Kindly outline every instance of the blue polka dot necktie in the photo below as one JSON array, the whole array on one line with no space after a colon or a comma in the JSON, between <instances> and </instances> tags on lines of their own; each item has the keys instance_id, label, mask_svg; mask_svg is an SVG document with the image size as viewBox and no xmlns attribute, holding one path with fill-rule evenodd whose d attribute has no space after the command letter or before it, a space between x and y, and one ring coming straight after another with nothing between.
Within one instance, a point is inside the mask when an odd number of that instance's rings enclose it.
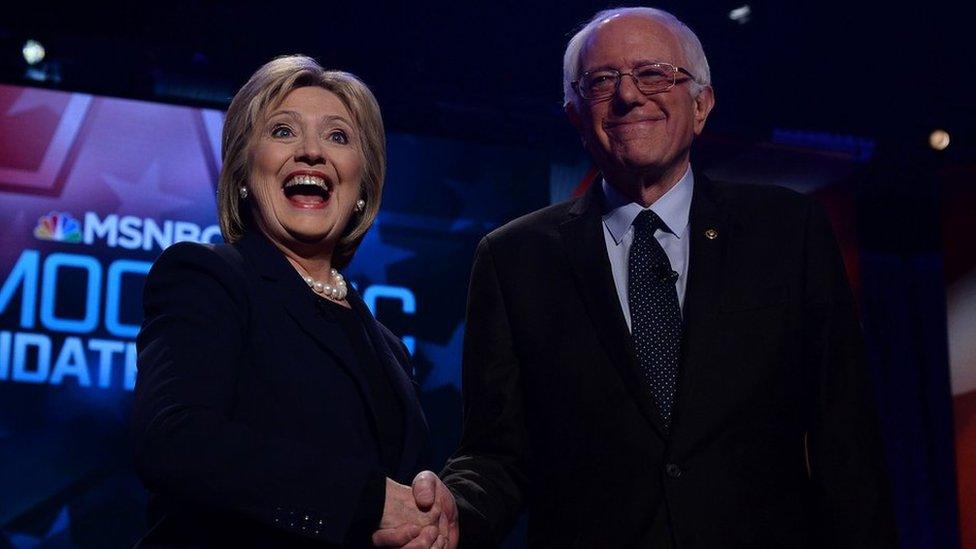
<instances>
[{"instance_id":1,"label":"blue polka dot necktie","mask_svg":"<svg viewBox=\"0 0 976 549\"><path fill-rule=\"evenodd\" d=\"M655 230L669 231L667 227L657 215L649 209L639 214L633 223L634 235L629 253L628 268L628 296L631 319L631 331L640 369L641 378L649 394L653 397L661 416L665 428L669 428L676 392L681 333L681 315L675 283L679 275L671 268L669 259L654 235Z\"/></svg>"}]
</instances>

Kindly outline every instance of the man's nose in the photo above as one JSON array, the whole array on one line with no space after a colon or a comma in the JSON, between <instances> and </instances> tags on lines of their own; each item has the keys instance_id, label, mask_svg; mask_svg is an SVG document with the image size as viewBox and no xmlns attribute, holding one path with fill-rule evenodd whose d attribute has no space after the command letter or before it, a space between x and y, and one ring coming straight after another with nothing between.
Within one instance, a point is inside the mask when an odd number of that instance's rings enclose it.
<instances>
[{"instance_id":1,"label":"man's nose","mask_svg":"<svg viewBox=\"0 0 976 549\"><path fill-rule=\"evenodd\" d=\"M614 101L622 105L631 106L642 104L647 101L647 96L639 90L635 77L630 74L622 74L614 97Z\"/></svg>"}]
</instances>

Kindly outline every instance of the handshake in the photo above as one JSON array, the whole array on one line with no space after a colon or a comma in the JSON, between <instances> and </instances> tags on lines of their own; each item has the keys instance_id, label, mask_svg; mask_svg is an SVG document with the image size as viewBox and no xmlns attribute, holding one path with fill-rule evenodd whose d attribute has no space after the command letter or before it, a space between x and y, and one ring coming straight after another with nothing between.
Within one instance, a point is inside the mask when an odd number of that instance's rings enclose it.
<instances>
[{"instance_id":1,"label":"handshake","mask_svg":"<svg viewBox=\"0 0 976 549\"><path fill-rule=\"evenodd\" d=\"M402 485L388 478L386 480L386 493L383 513L378 529L372 536L373 545L380 547L400 547L408 549L432 548L437 549L456 549L459 539L458 512L454 497L440 479L432 471L423 471L415 477L411 486Z\"/></svg>"}]
</instances>

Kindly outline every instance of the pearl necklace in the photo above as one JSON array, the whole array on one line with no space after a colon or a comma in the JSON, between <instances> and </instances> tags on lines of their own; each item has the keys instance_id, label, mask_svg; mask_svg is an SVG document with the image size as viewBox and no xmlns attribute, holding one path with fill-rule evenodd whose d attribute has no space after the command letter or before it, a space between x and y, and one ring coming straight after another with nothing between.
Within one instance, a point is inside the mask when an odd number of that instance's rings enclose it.
<instances>
[{"instance_id":1,"label":"pearl necklace","mask_svg":"<svg viewBox=\"0 0 976 549\"><path fill-rule=\"evenodd\" d=\"M339 301L344 300L348 292L347 284L343 277L337 270L333 268L330 273L330 283L318 281L309 276L304 276L303 278L307 285L317 293L334 300Z\"/></svg>"}]
</instances>

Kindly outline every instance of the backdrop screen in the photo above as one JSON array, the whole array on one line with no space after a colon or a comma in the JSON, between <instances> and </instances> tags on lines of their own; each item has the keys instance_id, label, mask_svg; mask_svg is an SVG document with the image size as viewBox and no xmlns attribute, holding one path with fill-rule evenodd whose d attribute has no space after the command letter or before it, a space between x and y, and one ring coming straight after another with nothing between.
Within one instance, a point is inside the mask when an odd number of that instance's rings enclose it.
<instances>
[{"instance_id":1,"label":"backdrop screen","mask_svg":"<svg viewBox=\"0 0 976 549\"><path fill-rule=\"evenodd\" d=\"M132 471L127 429L137 365L134 340L141 322L141 293L145 275L159 252L178 241L220 242L215 212L215 186L220 167L220 135L223 116L221 111L0 85L0 464L0 546L31 547L42 543L60 546L130 546L144 530L144 494ZM548 166L546 156L530 151L392 133L388 137L389 167L381 213L346 273L380 320L401 336L411 351L433 440L428 462L437 468L456 443L460 424L459 371L466 284L476 243L484 233L510 218L548 203Z\"/></svg>"}]
</instances>

